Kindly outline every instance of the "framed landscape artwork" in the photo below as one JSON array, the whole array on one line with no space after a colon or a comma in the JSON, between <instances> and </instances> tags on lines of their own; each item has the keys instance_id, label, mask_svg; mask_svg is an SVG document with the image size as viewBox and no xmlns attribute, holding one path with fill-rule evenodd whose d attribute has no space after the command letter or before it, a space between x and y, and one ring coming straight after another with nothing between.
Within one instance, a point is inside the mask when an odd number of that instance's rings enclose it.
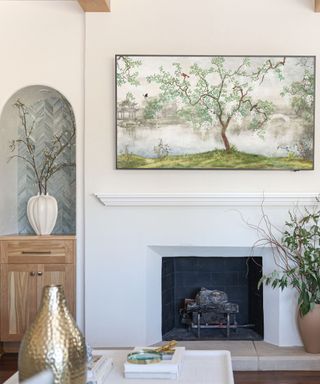
<instances>
[{"instance_id":1,"label":"framed landscape artwork","mask_svg":"<svg viewBox=\"0 0 320 384\"><path fill-rule=\"evenodd\" d=\"M314 164L315 56L168 56L116 55L116 89L117 169L232 169L313 170Z\"/></svg>"}]
</instances>

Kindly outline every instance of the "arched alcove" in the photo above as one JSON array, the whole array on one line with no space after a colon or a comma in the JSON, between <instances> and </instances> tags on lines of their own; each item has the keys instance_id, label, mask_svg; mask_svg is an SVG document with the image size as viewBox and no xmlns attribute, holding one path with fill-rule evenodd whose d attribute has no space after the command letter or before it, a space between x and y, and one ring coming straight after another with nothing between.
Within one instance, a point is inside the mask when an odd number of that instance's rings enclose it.
<instances>
[{"instance_id":1,"label":"arched alcove","mask_svg":"<svg viewBox=\"0 0 320 384\"><path fill-rule=\"evenodd\" d=\"M26 212L28 199L39 192L39 187L34 173L43 170L44 163L55 157L54 167L50 170L47 192L56 198L58 203L58 217L53 233L68 234L76 233L76 164L75 137L76 129L74 115L72 107L65 97L55 89L45 86L33 85L21 89L12 95L6 103L0 117L0 178L1 182L0 197L0 234L14 233L25 234L34 233L28 221Z\"/></svg>"}]
</instances>

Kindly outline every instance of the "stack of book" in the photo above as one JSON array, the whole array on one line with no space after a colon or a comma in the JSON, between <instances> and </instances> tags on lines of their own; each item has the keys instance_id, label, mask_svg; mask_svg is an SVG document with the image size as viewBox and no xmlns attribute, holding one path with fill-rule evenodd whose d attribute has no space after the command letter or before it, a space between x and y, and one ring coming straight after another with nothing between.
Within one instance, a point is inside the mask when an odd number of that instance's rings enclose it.
<instances>
[{"instance_id":1,"label":"stack of book","mask_svg":"<svg viewBox=\"0 0 320 384\"><path fill-rule=\"evenodd\" d=\"M185 347L176 347L173 354L167 354L165 353L161 355L162 358L160 362L153 363L147 364L134 364L127 361L124 365L124 374L125 378L132 379L176 379L179 377L182 367L183 356L185 351ZM136 347L132 352L137 352L146 350L150 351L153 349L151 348Z\"/></svg>"},{"instance_id":2,"label":"stack of book","mask_svg":"<svg viewBox=\"0 0 320 384\"><path fill-rule=\"evenodd\" d=\"M87 384L104 384L108 375L113 367L113 362L111 358L104 355L93 355L93 359L90 365L91 365L90 369L88 369L87 376Z\"/></svg>"}]
</instances>

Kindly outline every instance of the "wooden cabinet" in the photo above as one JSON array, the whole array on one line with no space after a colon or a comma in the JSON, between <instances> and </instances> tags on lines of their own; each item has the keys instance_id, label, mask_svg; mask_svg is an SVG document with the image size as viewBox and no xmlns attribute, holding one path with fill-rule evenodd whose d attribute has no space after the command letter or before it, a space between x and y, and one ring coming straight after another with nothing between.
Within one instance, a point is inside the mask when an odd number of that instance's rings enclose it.
<instances>
[{"instance_id":1,"label":"wooden cabinet","mask_svg":"<svg viewBox=\"0 0 320 384\"><path fill-rule=\"evenodd\" d=\"M1 264L0 283L1 294L0 303L0 340L4 342L11 342L20 341L24 333L34 318L41 301L42 290L45 285L56 284L63 285L68 305L71 312L75 317L75 236L5 236L0 238L0 260Z\"/></svg>"}]
</instances>

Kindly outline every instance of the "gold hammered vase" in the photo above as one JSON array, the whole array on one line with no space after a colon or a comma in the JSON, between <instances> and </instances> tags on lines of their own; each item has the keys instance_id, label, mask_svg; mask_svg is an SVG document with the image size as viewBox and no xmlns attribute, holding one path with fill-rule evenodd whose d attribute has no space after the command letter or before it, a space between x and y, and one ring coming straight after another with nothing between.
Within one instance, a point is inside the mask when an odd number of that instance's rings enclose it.
<instances>
[{"instance_id":1,"label":"gold hammered vase","mask_svg":"<svg viewBox=\"0 0 320 384\"><path fill-rule=\"evenodd\" d=\"M19 378L20 382L46 369L50 369L53 372L55 384L86 384L87 362L87 357L85 340L77 326L67 307L63 289L61 285L44 286L40 308L34 321L26 332L21 343L18 360Z\"/></svg>"}]
</instances>

